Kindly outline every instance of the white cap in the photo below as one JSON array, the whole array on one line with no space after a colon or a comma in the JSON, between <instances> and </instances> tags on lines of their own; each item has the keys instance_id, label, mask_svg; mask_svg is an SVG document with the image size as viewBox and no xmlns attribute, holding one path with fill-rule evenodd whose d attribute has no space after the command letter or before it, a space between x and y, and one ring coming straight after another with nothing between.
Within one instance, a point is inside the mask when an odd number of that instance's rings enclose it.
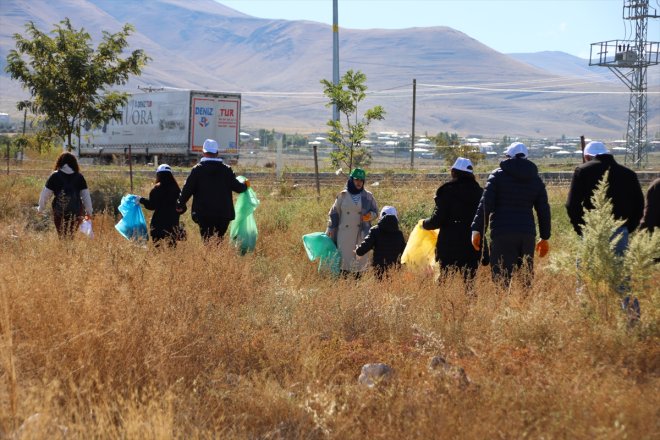
<instances>
[{"instance_id":1,"label":"white cap","mask_svg":"<svg viewBox=\"0 0 660 440\"><path fill-rule=\"evenodd\" d=\"M172 172L171 167L167 164L162 164L158 166L156 172Z\"/></svg>"},{"instance_id":2,"label":"white cap","mask_svg":"<svg viewBox=\"0 0 660 440\"><path fill-rule=\"evenodd\" d=\"M383 217L386 215L392 215L398 218L398 216L396 208L392 206L384 206L381 211L380 216Z\"/></svg>"},{"instance_id":3,"label":"white cap","mask_svg":"<svg viewBox=\"0 0 660 440\"><path fill-rule=\"evenodd\" d=\"M470 173L473 173L473 166L470 160L466 158L460 157L458 157L452 167L452 169L453 169Z\"/></svg>"},{"instance_id":4,"label":"white cap","mask_svg":"<svg viewBox=\"0 0 660 440\"><path fill-rule=\"evenodd\" d=\"M209 153L214 154L218 153L218 142L212 139L206 139L203 144L203 152L205 153Z\"/></svg>"},{"instance_id":5,"label":"white cap","mask_svg":"<svg viewBox=\"0 0 660 440\"><path fill-rule=\"evenodd\" d=\"M592 141L587 144L583 152L584 156L596 156L602 154L609 154L608 150L602 142L598 141Z\"/></svg>"},{"instance_id":6,"label":"white cap","mask_svg":"<svg viewBox=\"0 0 660 440\"><path fill-rule=\"evenodd\" d=\"M527 148L523 143L519 142L513 142L505 151L505 156L513 158L515 157L519 154L523 154L524 156L522 157L527 158L528 154L528 152Z\"/></svg>"}]
</instances>

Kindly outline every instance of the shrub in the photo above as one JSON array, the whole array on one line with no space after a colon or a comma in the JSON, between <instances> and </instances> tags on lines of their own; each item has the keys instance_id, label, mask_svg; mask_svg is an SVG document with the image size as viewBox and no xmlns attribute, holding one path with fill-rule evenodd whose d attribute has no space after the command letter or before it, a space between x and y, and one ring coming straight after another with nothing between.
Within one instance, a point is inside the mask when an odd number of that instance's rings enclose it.
<instances>
[{"instance_id":1,"label":"shrub","mask_svg":"<svg viewBox=\"0 0 660 440\"><path fill-rule=\"evenodd\" d=\"M584 283L590 300L608 317L610 306L617 293L621 293L623 283L637 288L635 294L644 293L649 289L648 281L655 270L654 261L660 254L660 234L653 235L646 232L638 232L631 234L627 251L621 256L614 253L621 236L615 235L618 228L625 224L624 220L614 219L612 201L606 196L608 187L607 181L608 173L605 174L598 185L592 198L594 209L585 211L584 217L583 238L577 242L577 259L579 263L579 277Z\"/></svg>"},{"instance_id":2,"label":"shrub","mask_svg":"<svg viewBox=\"0 0 660 440\"><path fill-rule=\"evenodd\" d=\"M124 177L109 176L107 177L102 177L89 183L90 191L94 212L99 213L104 212L112 215L116 217L119 213L117 209L121 202L121 198L127 193L130 187L128 179Z\"/></svg>"}]
</instances>

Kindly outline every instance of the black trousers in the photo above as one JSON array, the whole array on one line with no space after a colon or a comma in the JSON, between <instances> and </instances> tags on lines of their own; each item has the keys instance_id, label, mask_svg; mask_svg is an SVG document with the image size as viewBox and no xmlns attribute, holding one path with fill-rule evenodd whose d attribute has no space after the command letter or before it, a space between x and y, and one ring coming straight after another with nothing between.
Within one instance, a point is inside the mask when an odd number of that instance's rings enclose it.
<instances>
[{"instance_id":1,"label":"black trousers","mask_svg":"<svg viewBox=\"0 0 660 440\"><path fill-rule=\"evenodd\" d=\"M465 282L471 281L475 278L479 262L480 261L476 258L468 260L453 260L443 259L439 261L439 265L442 272L460 271L464 278Z\"/></svg>"},{"instance_id":2,"label":"black trousers","mask_svg":"<svg viewBox=\"0 0 660 440\"><path fill-rule=\"evenodd\" d=\"M82 220L82 216L73 214L61 213L53 211L53 218L54 222L59 238L72 238L74 234L77 230Z\"/></svg>"},{"instance_id":3,"label":"black trousers","mask_svg":"<svg viewBox=\"0 0 660 440\"><path fill-rule=\"evenodd\" d=\"M231 219L216 217L197 215L196 221L199 226L201 237L205 242L215 237L222 239L226 232L231 221Z\"/></svg>"},{"instance_id":4,"label":"black trousers","mask_svg":"<svg viewBox=\"0 0 660 440\"><path fill-rule=\"evenodd\" d=\"M525 266L528 270L523 281L526 287L530 287L533 277L533 264L535 245L535 235L524 233L507 233L498 235L491 237L490 256L491 272L494 281L509 285L514 270L518 270Z\"/></svg>"}]
</instances>

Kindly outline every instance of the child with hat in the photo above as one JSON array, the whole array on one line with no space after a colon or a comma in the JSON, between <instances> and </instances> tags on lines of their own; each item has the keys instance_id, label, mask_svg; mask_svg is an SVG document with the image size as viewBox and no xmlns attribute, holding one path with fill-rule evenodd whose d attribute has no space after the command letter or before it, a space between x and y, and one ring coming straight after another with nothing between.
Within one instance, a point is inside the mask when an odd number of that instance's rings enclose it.
<instances>
[{"instance_id":1,"label":"child with hat","mask_svg":"<svg viewBox=\"0 0 660 440\"><path fill-rule=\"evenodd\" d=\"M373 253L372 264L379 279L381 279L385 272L390 268L398 265L406 244L405 238L399 228L397 210L392 206L385 206L381 211L377 225L371 227L366 237L357 247L355 251L358 256L363 256L369 251L373 249Z\"/></svg>"},{"instance_id":2,"label":"child with hat","mask_svg":"<svg viewBox=\"0 0 660 440\"><path fill-rule=\"evenodd\" d=\"M180 188L172 173L171 167L167 164L160 164L156 171L156 180L148 198L141 197L139 201L146 209L154 211L150 224L150 234L153 241L156 246L160 245L162 240L165 240L166 244L172 247L176 245L176 241L180 240L184 238L184 231L179 222L180 213L176 209Z\"/></svg>"}]
</instances>

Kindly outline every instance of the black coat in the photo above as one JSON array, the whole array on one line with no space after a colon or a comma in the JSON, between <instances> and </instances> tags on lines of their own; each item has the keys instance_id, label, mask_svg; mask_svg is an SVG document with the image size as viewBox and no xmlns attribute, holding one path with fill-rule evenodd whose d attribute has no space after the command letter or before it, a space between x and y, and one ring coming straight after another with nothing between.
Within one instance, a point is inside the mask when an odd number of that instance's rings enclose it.
<instances>
[{"instance_id":1,"label":"black coat","mask_svg":"<svg viewBox=\"0 0 660 440\"><path fill-rule=\"evenodd\" d=\"M436 248L436 260L444 265L455 265L462 266L467 265L476 267L479 257L479 252L475 251L471 244L471 223L475 215L483 190L473 178L461 176L442 185L437 189L435 199L435 208L430 218L423 220L422 228L429 230L439 229L439 233Z\"/></svg>"},{"instance_id":2,"label":"black coat","mask_svg":"<svg viewBox=\"0 0 660 440\"><path fill-rule=\"evenodd\" d=\"M593 159L577 167L574 172L566 204L566 208L571 222L576 232L581 236L583 223L584 209L591 210L593 206L591 199L598 183L608 169L610 170L608 179L609 187L606 195L612 200L614 218L625 220L630 233L638 227L643 214L644 204L644 196L639 181L635 172L617 163L612 155L605 154L597 156Z\"/></svg>"},{"instance_id":3,"label":"black coat","mask_svg":"<svg viewBox=\"0 0 660 440\"><path fill-rule=\"evenodd\" d=\"M484 223L488 217L490 221L491 238L500 234L523 234L536 235L536 229L533 211L536 211L540 238L546 240L550 238L551 232L551 216L547 193L545 186L538 174L538 169L534 163L524 158L511 158L501 162L499 168L492 172L488 179L475 217L471 227L473 231L484 232Z\"/></svg>"},{"instance_id":4,"label":"black coat","mask_svg":"<svg viewBox=\"0 0 660 440\"><path fill-rule=\"evenodd\" d=\"M180 215L176 210L179 193L178 187L174 185L168 185L158 184L150 191L149 198L141 198L140 201L146 209L154 211L150 224L150 230L152 237L160 238L178 233L179 219Z\"/></svg>"},{"instance_id":5,"label":"black coat","mask_svg":"<svg viewBox=\"0 0 660 440\"><path fill-rule=\"evenodd\" d=\"M220 160L211 160L204 158L200 163L193 167L182 189L178 202L178 206L183 207L192 196L193 198L191 213L193 220L197 221L198 217L233 220L235 215L232 196L232 192L241 193L247 190L247 185L238 181L232 169Z\"/></svg>"},{"instance_id":6,"label":"black coat","mask_svg":"<svg viewBox=\"0 0 660 440\"><path fill-rule=\"evenodd\" d=\"M369 250L374 249L372 264L378 268L385 268L389 266L397 264L406 246L406 242L402 232L399 230L397 217L390 215L386 215L381 217L377 225L371 227L367 235L360 245L356 248L356 253L359 257L365 255Z\"/></svg>"},{"instance_id":7,"label":"black coat","mask_svg":"<svg viewBox=\"0 0 660 440\"><path fill-rule=\"evenodd\" d=\"M660 178L656 178L652 183L646 195L646 205L644 209L644 213L640 228L645 228L652 232L653 232L655 228L660 228Z\"/></svg>"}]
</instances>

